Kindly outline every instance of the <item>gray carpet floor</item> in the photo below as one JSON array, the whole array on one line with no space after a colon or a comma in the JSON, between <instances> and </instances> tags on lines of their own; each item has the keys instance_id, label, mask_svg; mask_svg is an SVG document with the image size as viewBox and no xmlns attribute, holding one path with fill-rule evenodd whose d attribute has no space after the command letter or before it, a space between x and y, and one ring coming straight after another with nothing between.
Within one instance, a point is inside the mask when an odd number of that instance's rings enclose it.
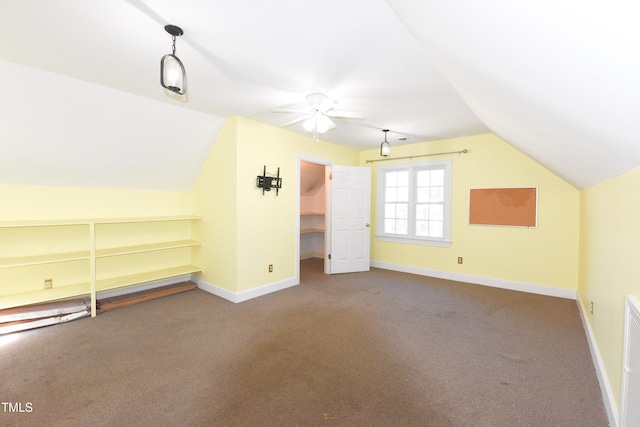
<instances>
[{"instance_id":1,"label":"gray carpet floor","mask_svg":"<svg viewBox=\"0 0 640 427\"><path fill-rule=\"evenodd\" d=\"M30 403L32 411L19 413L0 412L0 425L67 426L474 426L607 426L607 419L588 345L575 301L478 286L377 269L370 272L329 276L322 274L322 261L313 259L302 262L301 285L236 305L199 289L55 326L19 333L16 341L0 347L0 401Z\"/></svg>"}]
</instances>

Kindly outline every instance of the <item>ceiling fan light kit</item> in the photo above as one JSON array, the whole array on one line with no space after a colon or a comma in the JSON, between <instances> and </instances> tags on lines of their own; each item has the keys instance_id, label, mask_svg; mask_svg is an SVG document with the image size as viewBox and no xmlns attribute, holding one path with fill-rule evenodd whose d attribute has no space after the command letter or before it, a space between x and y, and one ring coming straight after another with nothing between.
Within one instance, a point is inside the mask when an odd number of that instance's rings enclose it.
<instances>
[{"instance_id":1,"label":"ceiling fan light kit","mask_svg":"<svg viewBox=\"0 0 640 427\"><path fill-rule=\"evenodd\" d=\"M186 73L183 64L175 54L176 49L175 46L176 36L183 36L183 30L179 27L172 25L167 25L163 28L172 36L172 53L163 56L161 60L161 85L165 88L180 95L184 95L186 91Z\"/></svg>"},{"instance_id":2,"label":"ceiling fan light kit","mask_svg":"<svg viewBox=\"0 0 640 427\"><path fill-rule=\"evenodd\" d=\"M285 123L282 127L287 127L295 124L301 122L304 130L312 134L315 140L318 141L318 135L323 134L337 127L331 118L358 119L364 119L365 117L362 113L332 110L337 101L330 99L327 95L320 93L314 93L307 95L306 100L308 105L308 109L290 109L286 108L274 109L273 112L302 114L303 116Z\"/></svg>"},{"instance_id":3,"label":"ceiling fan light kit","mask_svg":"<svg viewBox=\"0 0 640 427\"><path fill-rule=\"evenodd\" d=\"M313 116L303 122L303 127L307 132L314 133L323 134L332 129L336 127L334 123L327 116L323 114L319 111L315 111Z\"/></svg>"},{"instance_id":4,"label":"ceiling fan light kit","mask_svg":"<svg viewBox=\"0 0 640 427\"><path fill-rule=\"evenodd\" d=\"M389 129L385 129L383 130L384 134L384 140L381 145L380 148L380 155L383 157L389 157L391 152L391 148L389 143L387 140L387 132L389 132Z\"/></svg>"}]
</instances>

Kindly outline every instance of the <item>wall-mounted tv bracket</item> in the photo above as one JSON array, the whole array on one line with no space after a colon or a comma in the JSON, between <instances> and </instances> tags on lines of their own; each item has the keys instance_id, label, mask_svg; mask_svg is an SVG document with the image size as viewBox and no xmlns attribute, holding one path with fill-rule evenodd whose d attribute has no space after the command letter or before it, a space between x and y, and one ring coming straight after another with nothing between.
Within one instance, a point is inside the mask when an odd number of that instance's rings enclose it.
<instances>
[{"instance_id":1,"label":"wall-mounted tv bracket","mask_svg":"<svg viewBox=\"0 0 640 427\"><path fill-rule=\"evenodd\" d=\"M263 196L265 191L271 191L272 187L276 189L276 195L278 195L278 191L282 186L282 178L279 177L279 166L277 170L277 175L274 177L273 175L266 172L266 164L263 170L263 176L257 176L256 184L258 188L261 188L263 192Z\"/></svg>"}]
</instances>

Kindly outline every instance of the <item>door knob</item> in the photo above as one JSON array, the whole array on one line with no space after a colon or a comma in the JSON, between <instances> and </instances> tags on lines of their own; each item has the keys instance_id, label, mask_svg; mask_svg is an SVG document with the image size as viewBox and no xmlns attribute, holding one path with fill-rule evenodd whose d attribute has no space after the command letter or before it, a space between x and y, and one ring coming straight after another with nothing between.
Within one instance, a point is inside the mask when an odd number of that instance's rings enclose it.
<instances>
[{"instance_id":1,"label":"door knob","mask_svg":"<svg viewBox=\"0 0 640 427\"><path fill-rule=\"evenodd\" d=\"M370 227L370 224L368 223L367 222L366 227Z\"/></svg>"}]
</instances>

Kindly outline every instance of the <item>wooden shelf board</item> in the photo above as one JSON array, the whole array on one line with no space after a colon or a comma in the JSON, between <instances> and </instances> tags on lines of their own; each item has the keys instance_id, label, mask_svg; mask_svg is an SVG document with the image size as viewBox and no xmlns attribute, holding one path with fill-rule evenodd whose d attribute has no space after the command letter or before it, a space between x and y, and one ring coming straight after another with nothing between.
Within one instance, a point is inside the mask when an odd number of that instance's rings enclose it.
<instances>
[{"instance_id":1,"label":"wooden shelf board","mask_svg":"<svg viewBox=\"0 0 640 427\"><path fill-rule=\"evenodd\" d=\"M17 294L8 295L0 297L0 309L3 309L33 304L51 301L75 297L82 296L88 296L90 293L90 283L81 283L78 284L56 287L55 286L51 289L34 291Z\"/></svg>"},{"instance_id":2,"label":"wooden shelf board","mask_svg":"<svg viewBox=\"0 0 640 427\"><path fill-rule=\"evenodd\" d=\"M152 244L138 245L123 247L109 248L96 250L96 258L137 253L154 251L177 248L197 246L201 245L201 242L194 240L182 240L178 241L164 242Z\"/></svg>"},{"instance_id":3,"label":"wooden shelf board","mask_svg":"<svg viewBox=\"0 0 640 427\"><path fill-rule=\"evenodd\" d=\"M11 221L0 221L0 228L51 226L78 225L100 224L119 223L161 222L166 221L195 220L203 219L199 216L189 215L176 215L173 216L139 217L105 218L88 218L66 219L21 220Z\"/></svg>"},{"instance_id":4,"label":"wooden shelf board","mask_svg":"<svg viewBox=\"0 0 640 427\"><path fill-rule=\"evenodd\" d=\"M5 268L52 263L56 263L89 259L90 255L89 251L77 251L79 252L74 252L55 254L49 254L7 258L0 258L0 268Z\"/></svg>"},{"instance_id":5,"label":"wooden shelf board","mask_svg":"<svg viewBox=\"0 0 640 427\"><path fill-rule=\"evenodd\" d=\"M300 215L303 216L323 216L326 214L323 212L301 212Z\"/></svg>"},{"instance_id":6,"label":"wooden shelf board","mask_svg":"<svg viewBox=\"0 0 640 427\"><path fill-rule=\"evenodd\" d=\"M323 229L314 228L312 229L305 229L300 231L300 234L319 233L324 233L325 230Z\"/></svg>"},{"instance_id":7,"label":"wooden shelf board","mask_svg":"<svg viewBox=\"0 0 640 427\"><path fill-rule=\"evenodd\" d=\"M176 215L174 216L138 217L108 218L101 218L90 220L92 222L99 224L131 223L154 222L174 221L189 220L198 220L203 219L199 216L189 215Z\"/></svg>"},{"instance_id":8,"label":"wooden shelf board","mask_svg":"<svg viewBox=\"0 0 640 427\"><path fill-rule=\"evenodd\" d=\"M112 278L99 280L96 283L97 292L114 289L127 287L169 278L186 275L202 271L202 268L192 265L175 267L147 272Z\"/></svg>"},{"instance_id":9,"label":"wooden shelf board","mask_svg":"<svg viewBox=\"0 0 640 427\"><path fill-rule=\"evenodd\" d=\"M123 307L125 307L143 302L192 290L197 288L196 284L192 282L183 282L178 284L170 285L143 291L131 293L110 298L103 298L97 301L97 313L100 313Z\"/></svg>"},{"instance_id":10,"label":"wooden shelf board","mask_svg":"<svg viewBox=\"0 0 640 427\"><path fill-rule=\"evenodd\" d=\"M102 291L112 289L128 287L169 278L183 276L202 271L202 268L191 265L182 266L96 281L94 288L92 282L62 286L56 286L52 289L32 291L15 294L3 295L0 299L0 309L89 295L95 300L95 294L97 290ZM95 254L88 250L84 251L16 257L10 257L0 258L0 268L6 268L85 260L90 262L94 260L93 256L101 257L186 247L201 245L202 243L195 240L181 240L161 243L102 249ZM156 222L201 220L203 217L192 215L175 215L171 216L102 218L56 219L30 220L18 220L0 221L0 228L39 227L78 226L86 227L86 231L90 237L94 225L105 224L136 223L151 223Z\"/></svg>"}]
</instances>

